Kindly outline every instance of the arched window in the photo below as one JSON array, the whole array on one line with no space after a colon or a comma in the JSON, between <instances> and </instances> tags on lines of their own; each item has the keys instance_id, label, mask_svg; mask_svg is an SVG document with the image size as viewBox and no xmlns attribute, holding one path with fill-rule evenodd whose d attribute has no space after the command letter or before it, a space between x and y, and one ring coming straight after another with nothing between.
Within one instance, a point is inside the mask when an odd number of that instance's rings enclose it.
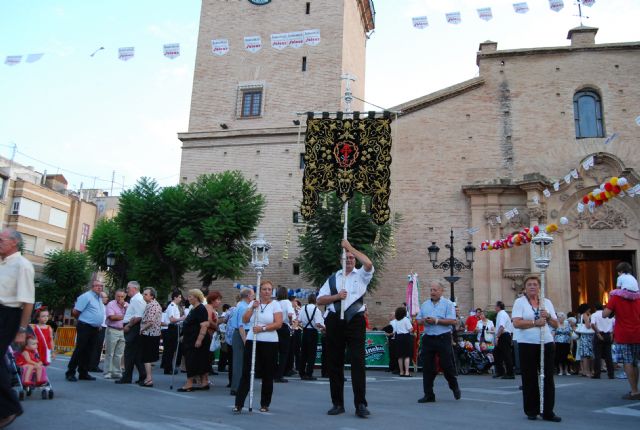
<instances>
[{"instance_id":1,"label":"arched window","mask_svg":"<svg viewBox=\"0 0 640 430\"><path fill-rule=\"evenodd\" d=\"M574 116L575 122L576 138L604 137L604 132L601 101L598 93L592 89L585 89L575 93L574 98Z\"/></svg>"}]
</instances>

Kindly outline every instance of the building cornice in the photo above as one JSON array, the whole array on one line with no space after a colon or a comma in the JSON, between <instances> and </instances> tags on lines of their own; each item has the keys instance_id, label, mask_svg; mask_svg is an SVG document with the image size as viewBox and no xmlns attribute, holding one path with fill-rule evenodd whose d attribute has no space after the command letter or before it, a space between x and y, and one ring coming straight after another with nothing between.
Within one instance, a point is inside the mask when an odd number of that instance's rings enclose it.
<instances>
[{"instance_id":1,"label":"building cornice","mask_svg":"<svg viewBox=\"0 0 640 430\"><path fill-rule=\"evenodd\" d=\"M485 81L484 78L478 77L457 84L427 95L414 99L392 108L389 110L396 111L402 111L402 116L422 109L460 95L484 85Z\"/></svg>"},{"instance_id":2,"label":"building cornice","mask_svg":"<svg viewBox=\"0 0 640 430\"><path fill-rule=\"evenodd\" d=\"M490 52L485 52L479 51L477 54L477 65L481 60L510 57L536 55L559 54L563 54L579 52L615 51L628 50L640 50L640 42L627 42L623 43L616 43L600 44L588 46L577 46L549 47L529 48L506 50L498 50Z\"/></svg>"}]
</instances>

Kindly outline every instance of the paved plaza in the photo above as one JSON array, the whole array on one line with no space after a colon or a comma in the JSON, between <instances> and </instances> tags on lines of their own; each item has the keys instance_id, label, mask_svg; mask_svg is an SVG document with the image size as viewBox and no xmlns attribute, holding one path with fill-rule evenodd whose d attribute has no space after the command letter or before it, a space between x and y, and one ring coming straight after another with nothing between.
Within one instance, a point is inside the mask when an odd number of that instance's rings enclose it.
<instances>
[{"instance_id":1,"label":"paved plaza","mask_svg":"<svg viewBox=\"0 0 640 430\"><path fill-rule=\"evenodd\" d=\"M161 374L154 368L154 388L144 388L134 385L119 386L98 376L97 381L69 383L63 379L68 357L60 357L48 369L55 392L55 399L43 401L38 392L24 401L25 414L11 426L12 430L44 428L48 430L69 429L113 430L118 429L254 429L259 425L261 430L304 429L423 429L428 426L439 430L475 427L564 428L569 429L635 428L640 421L640 402L622 400L620 396L629 390L625 379L597 380L574 376L556 377L556 413L564 419L560 424L527 420L522 411L519 380L492 379L489 375L469 375L460 377L462 399L456 402L441 375L436 380L436 404L418 404L417 400L422 394L422 374L412 378L401 378L376 370L367 372L367 396L372 414L367 420L354 416L350 383L346 383L346 414L334 417L325 415L330 406L328 380L302 381L292 376L287 384L275 384L273 401L269 413L258 413L259 385L253 414L249 414L245 408L240 416L232 415L233 398L226 387L227 373L221 373L213 378L214 385L209 392L178 393L174 390L184 383L184 374L176 375L173 392L169 389L171 377Z\"/></svg>"}]
</instances>

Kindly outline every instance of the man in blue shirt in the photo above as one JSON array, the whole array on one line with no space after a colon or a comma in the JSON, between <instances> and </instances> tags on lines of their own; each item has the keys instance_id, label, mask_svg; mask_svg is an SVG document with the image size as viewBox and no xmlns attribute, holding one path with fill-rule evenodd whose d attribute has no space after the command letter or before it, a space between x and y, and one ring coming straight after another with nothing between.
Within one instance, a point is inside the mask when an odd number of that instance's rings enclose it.
<instances>
[{"instance_id":1,"label":"man in blue shirt","mask_svg":"<svg viewBox=\"0 0 640 430\"><path fill-rule=\"evenodd\" d=\"M461 393L458 383L452 353L452 328L456 323L456 317L454 305L450 300L442 297L443 285L437 281L432 281L430 285L430 299L423 303L417 316L418 323L425 326L422 341L423 383L424 396L417 401L423 403L435 402L435 395L433 389L434 380L437 374L436 360L436 353L439 357L439 362L449 386L453 393L456 400L460 399Z\"/></svg>"},{"instance_id":2,"label":"man in blue shirt","mask_svg":"<svg viewBox=\"0 0 640 430\"><path fill-rule=\"evenodd\" d=\"M90 359L98 338L99 330L105 320L105 308L101 296L104 284L101 280L94 279L90 290L79 296L73 309L72 314L78 321L77 326L76 345L65 375L68 382L75 382L79 379L92 381L96 379L88 373ZM74 376L78 368L79 377Z\"/></svg>"},{"instance_id":3,"label":"man in blue shirt","mask_svg":"<svg viewBox=\"0 0 640 430\"><path fill-rule=\"evenodd\" d=\"M251 327L249 323L243 323L242 318L247 309L254 298L254 291L249 288L243 288L240 293L240 300L237 305L233 317L229 320L228 324L232 326L233 331L232 340L232 367L233 371L231 383L231 395L235 395L238 389L242 374L244 354L244 347L247 334Z\"/></svg>"}]
</instances>

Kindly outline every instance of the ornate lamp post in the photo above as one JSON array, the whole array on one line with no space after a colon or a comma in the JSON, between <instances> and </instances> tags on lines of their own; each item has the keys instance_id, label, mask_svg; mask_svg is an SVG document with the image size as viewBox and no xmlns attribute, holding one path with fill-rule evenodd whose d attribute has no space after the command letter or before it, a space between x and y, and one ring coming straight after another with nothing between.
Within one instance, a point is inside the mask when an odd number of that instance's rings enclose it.
<instances>
[{"instance_id":1,"label":"ornate lamp post","mask_svg":"<svg viewBox=\"0 0 640 430\"><path fill-rule=\"evenodd\" d=\"M541 287L539 307L541 311L544 310L545 300L545 273L549 265L551 258L551 246L554 239L543 230L532 239L533 247L534 262L536 266L540 271L540 281ZM543 414L544 394L544 334L547 326L540 327L540 368L539 377L540 413Z\"/></svg>"},{"instance_id":2,"label":"ornate lamp post","mask_svg":"<svg viewBox=\"0 0 640 430\"><path fill-rule=\"evenodd\" d=\"M120 263L117 267L118 259L118 254L112 251L109 251L106 256L107 271L115 271L117 276L119 277L119 283L118 287L123 288L124 286L126 270L126 263L124 258L120 258ZM120 257L123 257L123 254L120 254Z\"/></svg>"},{"instance_id":3,"label":"ornate lamp post","mask_svg":"<svg viewBox=\"0 0 640 430\"><path fill-rule=\"evenodd\" d=\"M464 248L465 254L466 264L454 257L454 238L453 231L451 228L450 239L450 243L444 246L450 250L450 257L438 264L438 253L440 249L434 241L428 248L429 259L434 269L441 269L446 272L448 269L450 272L450 276L443 277L450 283L451 289L451 301L456 302L455 295L454 284L461 278L458 276L454 276L454 272L457 273L464 270L471 270L474 260L475 247L473 247L471 242L467 242L467 246Z\"/></svg>"},{"instance_id":4,"label":"ornate lamp post","mask_svg":"<svg viewBox=\"0 0 640 430\"><path fill-rule=\"evenodd\" d=\"M257 274L256 301L260 302L260 286L262 274L267 266L269 265L269 258L268 254L271 244L265 240L263 234L259 234L256 240L252 241L250 244L252 255L251 264ZM257 338L258 334L254 333L254 338L252 348L252 354L250 380L249 412L253 411L252 410L254 391L255 368L256 352ZM257 321L257 313L255 313L255 317L253 327L256 327Z\"/></svg>"}]
</instances>

